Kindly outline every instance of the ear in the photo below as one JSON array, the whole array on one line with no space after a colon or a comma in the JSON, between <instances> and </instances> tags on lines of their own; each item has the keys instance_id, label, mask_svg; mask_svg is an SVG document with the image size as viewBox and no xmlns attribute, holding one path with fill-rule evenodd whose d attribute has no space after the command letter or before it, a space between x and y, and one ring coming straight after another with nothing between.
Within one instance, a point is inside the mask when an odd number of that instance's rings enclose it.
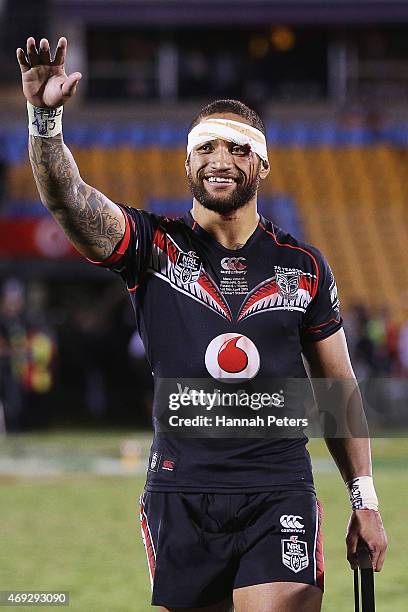
<instances>
[{"instance_id":1,"label":"ear","mask_svg":"<svg viewBox=\"0 0 408 612\"><path fill-rule=\"evenodd\" d=\"M185 167L186 175L189 176L190 172L190 168L189 159L188 157L185 161Z\"/></svg>"},{"instance_id":2,"label":"ear","mask_svg":"<svg viewBox=\"0 0 408 612\"><path fill-rule=\"evenodd\" d=\"M268 161L262 160L261 161L261 165L259 173L259 175L261 179L265 179L268 175L270 171L270 165Z\"/></svg>"}]
</instances>

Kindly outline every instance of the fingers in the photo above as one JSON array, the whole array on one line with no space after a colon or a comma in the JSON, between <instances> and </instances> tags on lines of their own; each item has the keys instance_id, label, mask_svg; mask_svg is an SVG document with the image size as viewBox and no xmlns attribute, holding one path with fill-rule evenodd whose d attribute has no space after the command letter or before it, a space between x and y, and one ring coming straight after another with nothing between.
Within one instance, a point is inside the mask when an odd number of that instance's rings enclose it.
<instances>
[{"instance_id":1,"label":"fingers","mask_svg":"<svg viewBox=\"0 0 408 612\"><path fill-rule=\"evenodd\" d=\"M47 39L43 38L40 40L39 47L39 55L40 63L42 64L46 64L51 65L50 48L49 43Z\"/></svg>"},{"instance_id":2,"label":"fingers","mask_svg":"<svg viewBox=\"0 0 408 612\"><path fill-rule=\"evenodd\" d=\"M382 524L381 517L378 512L367 510L358 510L353 512L349 522L346 539L347 553L347 558L352 569L361 568L372 568L378 572L382 570L387 546L387 537Z\"/></svg>"},{"instance_id":3,"label":"fingers","mask_svg":"<svg viewBox=\"0 0 408 612\"><path fill-rule=\"evenodd\" d=\"M58 41L57 47L54 59L52 63L54 65L63 65L65 61L66 52L67 48L67 40L65 37L61 37Z\"/></svg>"},{"instance_id":4,"label":"fingers","mask_svg":"<svg viewBox=\"0 0 408 612\"><path fill-rule=\"evenodd\" d=\"M37 51L35 39L31 36L27 40L26 50L27 48L26 55L22 48L17 48L17 58L22 72L25 72L34 66L51 64L50 49L49 43L47 39L43 38L40 40L39 49Z\"/></svg>"},{"instance_id":5,"label":"fingers","mask_svg":"<svg viewBox=\"0 0 408 612\"><path fill-rule=\"evenodd\" d=\"M354 570L358 568L358 561L356 552L352 553L347 553L347 558L351 569Z\"/></svg>"},{"instance_id":6,"label":"fingers","mask_svg":"<svg viewBox=\"0 0 408 612\"><path fill-rule=\"evenodd\" d=\"M347 558L352 570L356 569L358 568L358 564L357 549L358 539L357 535L352 534L348 534L346 539L347 551Z\"/></svg>"},{"instance_id":7,"label":"fingers","mask_svg":"<svg viewBox=\"0 0 408 612\"><path fill-rule=\"evenodd\" d=\"M39 55L37 50L36 47L35 40L32 36L27 39L27 56L29 63L31 67L36 66L40 63L39 59Z\"/></svg>"},{"instance_id":8,"label":"fingers","mask_svg":"<svg viewBox=\"0 0 408 612\"><path fill-rule=\"evenodd\" d=\"M369 546L373 569L378 572L382 569L384 562L387 546L387 539L385 534L375 542Z\"/></svg>"},{"instance_id":9,"label":"fingers","mask_svg":"<svg viewBox=\"0 0 408 612\"><path fill-rule=\"evenodd\" d=\"M386 552L386 544L381 550L379 554L375 566L373 562L373 565L374 569L376 572L380 572L383 566Z\"/></svg>"},{"instance_id":10,"label":"fingers","mask_svg":"<svg viewBox=\"0 0 408 612\"><path fill-rule=\"evenodd\" d=\"M367 543L367 546L369 554L369 560L371 563L372 568L375 569L377 565L379 555L380 551L379 547L374 544L371 544ZM364 564L360 566L364 567Z\"/></svg>"},{"instance_id":11,"label":"fingers","mask_svg":"<svg viewBox=\"0 0 408 612\"><path fill-rule=\"evenodd\" d=\"M377 572L381 571L384 562L387 545L386 537L381 537L378 539L369 541L359 540L359 544L357 550L356 559L357 563L360 568L372 568Z\"/></svg>"},{"instance_id":12,"label":"fingers","mask_svg":"<svg viewBox=\"0 0 408 612\"><path fill-rule=\"evenodd\" d=\"M64 97L72 97L76 93L76 89L79 81L82 77L82 74L79 72L75 72L68 76L68 77L62 86L62 93Z\"/></svg>"},{"instance_id":13,"label":"fingers","mask_svg":"<svg viewBox=\"0 0 408 612\"><path fill-rule=\"evenodd\" d=\"M18 48L16 51L17 59L22 73L24 73L30 70L30 66L24 52L22 48Z\"/></svg>"}]
</instances>

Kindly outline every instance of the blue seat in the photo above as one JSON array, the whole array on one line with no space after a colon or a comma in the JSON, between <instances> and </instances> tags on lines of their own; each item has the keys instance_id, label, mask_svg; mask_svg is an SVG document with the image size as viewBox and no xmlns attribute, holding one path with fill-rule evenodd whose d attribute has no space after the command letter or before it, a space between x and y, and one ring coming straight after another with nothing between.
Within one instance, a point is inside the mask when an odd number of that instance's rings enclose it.
<instances>
[{"instance_id":1,"label":"blue seat","mask_svg":"<svg viewBox=\"0 0 408 612\"><path fill-rule=\"evenodd\" d=\"M301 219L297 209L296 204L292 197L286 194L282 193L270 198L259 198L259 209L262 214L284 230L299 239L302 239L304 234Z\"/></svg>"}]
</instances>

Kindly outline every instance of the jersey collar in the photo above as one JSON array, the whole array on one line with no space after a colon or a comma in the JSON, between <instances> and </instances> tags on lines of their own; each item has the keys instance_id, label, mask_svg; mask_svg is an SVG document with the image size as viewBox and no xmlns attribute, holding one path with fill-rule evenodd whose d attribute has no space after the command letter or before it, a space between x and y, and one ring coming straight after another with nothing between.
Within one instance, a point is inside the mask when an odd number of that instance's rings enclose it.
<instances>
[{"instance_id":1,"label":"jersey collar","mask_svg":"<svg viewBox=\"0 0 408 612\"><path fill-rule=\"evenodd\" d=\"M258 225L243 247L239 249L229 249L220 244L213 236L199 225L194 219L190 210L182 216L184 222L193 232L195 234L201 237L205 242L226 253L239 253L246 250L255 243L258 238L263 234L262 226L265 226L266 221L260 213L259 216Z\"/></svg>"}]
</instances>

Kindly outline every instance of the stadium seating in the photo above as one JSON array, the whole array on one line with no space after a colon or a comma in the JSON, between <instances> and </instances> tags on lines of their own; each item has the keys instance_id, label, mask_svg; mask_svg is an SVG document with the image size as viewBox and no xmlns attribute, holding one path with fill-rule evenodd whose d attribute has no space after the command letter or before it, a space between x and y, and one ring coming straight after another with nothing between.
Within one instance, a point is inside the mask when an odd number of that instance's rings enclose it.
<instances>
[{"instance_id":1,"label":"stadium seating","mask_svg":"<svg viewBox=\"0 0 408 612\"><path fill-rule=\"evenodd\" d=\"M261 211L292 233L318 246L325 254L332 266L341 289L341 299L346 306L357 300L369 304L375 309L387 304L398 316L405 310L408 262L408 225L404 207L408 199L408 126L400 126L371 130L358 127L346 128L333 123L316 125L300 123L286 126L275 124L268 125L269 152L272 171L262 188ZM135 125L114 127L102 130L90 127L72 129L66 136L85 180L115 200L173 216L189 208L189 193L184 170L185 151L184 147L185 131L177 126L163 124L149 130ZM0 134L0 144L6 164L6 200L1 216L34 216L43 213L26 155L26 143L19 132L12 143L13 132L9 130Z\"/></svg>"}]
</instances>

